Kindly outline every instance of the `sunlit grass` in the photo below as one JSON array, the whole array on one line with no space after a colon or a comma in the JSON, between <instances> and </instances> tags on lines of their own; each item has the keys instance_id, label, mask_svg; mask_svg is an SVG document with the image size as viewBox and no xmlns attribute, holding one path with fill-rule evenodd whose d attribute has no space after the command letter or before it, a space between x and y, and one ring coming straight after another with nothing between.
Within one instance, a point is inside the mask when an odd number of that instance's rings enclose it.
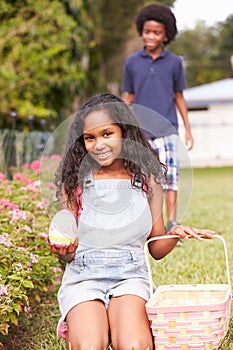
<instances>
[{"instance_id":1,"label":"sunlit grass","mask_svg":"<svg viewBox=\"0 0 233 350\"><path fill-rule=\"evenodd\" d=\"M219 168L195 169L193 175L193 189L191 201L189 207L183 220L184 224L205 228L212 229L224 236L228 244L229 263L231 270L231 282L233 279L233 223L232 219L233 207L233 192L232 188L233 178L233 167L227 168ZM183 248L179 246L164 259L158 262L153 262L153 273L154 281L156 285L176 283L203 283L218 284L227 283L226 266L223 245L218 239L208 241L204 241L200 242L195 240L185 241ZM227 336L220 350L233 350L233 310L231 313L231 320Z\"/></svg>"}]
</instances>

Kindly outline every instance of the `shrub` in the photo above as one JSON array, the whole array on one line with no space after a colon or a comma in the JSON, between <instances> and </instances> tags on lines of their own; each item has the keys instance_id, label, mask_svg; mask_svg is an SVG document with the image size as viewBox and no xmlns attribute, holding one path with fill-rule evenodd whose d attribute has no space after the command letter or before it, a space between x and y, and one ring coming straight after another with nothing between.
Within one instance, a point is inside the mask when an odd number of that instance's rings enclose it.
<instances>
[{"instance_id":1,"label":"shrub","mask_svg":"<svg viewBox=\"0 0 233 350\"><path fill-rule=\"evenodd\" d=\"M9 326L13 323L17 325L19 314L23 312L30 312L30 303L36 300L40 301L40 293L46 290L47 286L53 283L61 270L61 266L56 256L50 253L46 240L48 231L49 217L46 211L40 192L40 182L38 179L38 164L26 168L26 175L20 172L15 173L12 181L5 179L4 174L0 173L0 198L5 198L0 200L0 219L1 223L0 236L0 253L1 257L0 264L0 333L7 334Z\"/></svg>"}]
</instances>

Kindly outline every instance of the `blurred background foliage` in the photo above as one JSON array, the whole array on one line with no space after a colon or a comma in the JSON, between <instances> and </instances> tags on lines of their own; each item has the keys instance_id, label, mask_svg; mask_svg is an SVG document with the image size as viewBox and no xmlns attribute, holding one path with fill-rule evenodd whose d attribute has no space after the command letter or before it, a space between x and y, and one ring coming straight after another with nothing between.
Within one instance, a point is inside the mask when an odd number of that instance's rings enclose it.
<instances>
[{"instance_id":1,"label":"blurred background foliage","mask_svg":"<svg viewBox=\"0 0 233 350\"><path fill-rule=\"evenodd\" d=\"M17 116L17 128L24 131L30 128L30 121L34 120L34 128L40 129L44 121L52 128L56 127L63 120L74 112L84 100L95 93L109 91L120 96L124 61L129 54L142 47L142 42L135 29L135 16L139 8L152 1L132 0L119 0L115 1L105 0L0 0L0 128L9 128L12 123L12 114ZM233 76L230 61L233 45L233 16L229 16L225 22L219 23L214 27L207 27L204 22L199 22L194 30L185 30L179 33L175 41L169 45L168 49L182 56L184 61L189 87ZM171 6L176 2L172 0L162 2Z\"/></svg>"}]
</instances>

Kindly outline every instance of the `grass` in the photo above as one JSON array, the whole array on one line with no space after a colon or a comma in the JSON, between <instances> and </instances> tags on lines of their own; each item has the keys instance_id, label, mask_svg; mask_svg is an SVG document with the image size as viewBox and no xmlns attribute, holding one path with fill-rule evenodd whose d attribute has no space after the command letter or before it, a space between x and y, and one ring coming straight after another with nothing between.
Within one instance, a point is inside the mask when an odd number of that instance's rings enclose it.
<instances>
[{"instance_id":1,"label":"grass","mask_svg":"<svg viewBox=\"0 0 233 350\"><path fill-rule=\"evenodd\" d=\"M193 188L191 200L188 208L183 218L183 223L204 228L214 229L225 237L228 243L230 267L233 267L233 241L232 222L233 200L232 182L233 176L233 167L220 168L195 169L193 175ZM157 285L169 283L227 283L226 274L226 268L222 244L216 239L211 241L205 241L199 242L194 240L186 242L184 247L178 247L164 259L159 262L153 262L154 280ZM41 302L32 307L31 317L22 316L18 326L12 327L8 336L0 336L0 349L3 350L43 350L65 350L65 346L64 341L56 339L56 327L59 316L59 312L56 297L56 291L52 290L42 296ZM233 313L232 311L229 331L224 342L221 347L221 350L233 350ZM231 272L231 278L233 281L233 269Z\"/></svg>"}]
</instances>

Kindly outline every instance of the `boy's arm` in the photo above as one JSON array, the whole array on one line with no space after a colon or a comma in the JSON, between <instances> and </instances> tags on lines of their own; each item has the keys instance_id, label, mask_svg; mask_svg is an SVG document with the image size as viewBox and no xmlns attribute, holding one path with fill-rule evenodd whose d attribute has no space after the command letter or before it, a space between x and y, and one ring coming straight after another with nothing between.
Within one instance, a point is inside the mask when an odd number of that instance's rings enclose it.
<instances>
[{"instance_id":1,"label":"boy's arm","mask_svg":"<svg viewBox=\"0 0 233 350\"><path fill-rule=\"evenodd\" d=\"M185 142L187 146L187 149L190 150L193 148L194 142L192 135L188 118L188 112L186 102L184 98L183 93L182 91L179 91L175 93L175 97L176 105L181 116L183 121L186 132L185 135Z\"/></svg>"},{"instance_id":2,"label":"boy's arm","mask_svg":"<svg viewBox=\"0 0 233 350\"><path fill-rule=\"evenodd\" d=\"M134 102L134 96L136 96L132 93L124 92L122 98L125 103L130 105L131 104Z\"/></svg>"}]
</instances>

